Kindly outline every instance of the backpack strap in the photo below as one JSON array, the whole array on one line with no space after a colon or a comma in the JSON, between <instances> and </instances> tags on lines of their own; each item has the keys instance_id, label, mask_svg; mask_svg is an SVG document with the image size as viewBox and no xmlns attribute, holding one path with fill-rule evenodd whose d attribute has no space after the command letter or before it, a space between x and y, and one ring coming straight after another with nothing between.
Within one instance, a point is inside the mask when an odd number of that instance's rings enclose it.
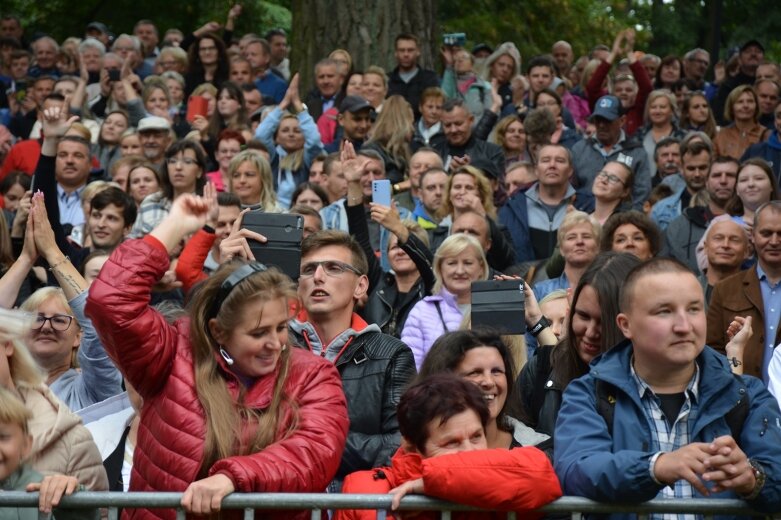
<instances>
[{"instance_id":1,"label":"backpack strap","mask_svg":"<svg viewBox=\"0 0 781 520\"><path fill-rule=\"evenodd\" d=\"M616 398L614 385L599 379L595 380L595 387L597 411L605 421L610 435L612 436ZM725 419L730 430L732 436L738 443L740 438L744 424L749 412L750 406L748 395L742 377L736 374L732 374L739 382L744 391L742 396L731 410L725 415Z\"/></svg>"},{"instance_id":2,"label":"backpack strap","mask_svg":"<svg viewBox=\"0 0 781 520\"><path fill-rule=\"evenodd\" d=\"M613 431L614 414L616 399L616 390L614 385L600 379L596 379L595 383L596 403L597 411L604 419L609 433L612 437Z\"/></svg>"}]
</instances>

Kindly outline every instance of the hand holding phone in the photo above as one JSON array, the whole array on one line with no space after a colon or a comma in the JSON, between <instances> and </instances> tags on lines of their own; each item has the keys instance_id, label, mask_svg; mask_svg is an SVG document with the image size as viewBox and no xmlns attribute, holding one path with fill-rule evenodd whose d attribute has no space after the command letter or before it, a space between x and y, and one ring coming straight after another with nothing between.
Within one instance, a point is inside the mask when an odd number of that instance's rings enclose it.
<instances>
[{"instance_id":1,"label":"hand holding phone","mask_svg":"<svg viewBox=\"0 0 781 520\"><path fill-rule=\"evenodd\" d=\"M390 180L385 179L383 180L378 180L372 181L372 203L379 204L386 206L391 206L392 201L392 197Z\"/></svg>"}]
</instances>

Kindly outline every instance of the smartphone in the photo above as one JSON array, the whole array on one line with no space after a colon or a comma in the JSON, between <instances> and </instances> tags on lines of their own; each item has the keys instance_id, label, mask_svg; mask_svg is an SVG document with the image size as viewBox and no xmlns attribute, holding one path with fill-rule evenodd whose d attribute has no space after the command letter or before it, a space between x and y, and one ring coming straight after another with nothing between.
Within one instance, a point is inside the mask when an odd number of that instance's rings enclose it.
<instances>
[{"instance_id":1,"label":"smartphone","mask_svg":"<svg viewBox=\"0 0 781 520\"><path fill-rule=\"evenodd\" d=\"M108 69L108 76L110 81L113 82L120 81L120 77L121 73L120 70L116 69Z\"/></svg>"},{"instance_id":2,"label":"smartphone","mask_svg":"<svg viewBox=\"0 0 781 520\"><path fill-rule=\"evenodd\" d=\"M502 334L514 335L526 333L525 314L525 304L524 283L522 279L514 279L510 280L494 280L471 282L471 328L488 327Z\"/></svg>"},{"instance_id":3,"label":"smartphone","mask_svg":"<svg viewBox=\"0 0 781 520\"><path fill-rule=\"evenodd\" d=\"M191 123L195 120L196 116L207 117L208 105L208 101L205 97L194 95L189 98L187 106L186 120Z\"/></svg>"},{"instance_id":4,"label":"smartphone","mask_svg":"<svg viewBox=\"0 0 781 520\"><path fill-rule=\"evenodd\" d=\"M14 84L14 93L16 101L21 103L25 99L27 91L27 83L24 81L16 81Z\"/></svg>"},{"instance_id":5,"label":"smartphone","mask_svg":"<svg viewBox=\"0 0 781 520\"><path fill-rule=\"evenodd\" d=\"M259 211L251 211L244 215L241 227L259 233L267 238L267 243L261 243L255 240L248 240L250 248L256 260L268 266L275 266L294 280L298 279L300 272L301 244L303 236L304 220L303 216L295 214L285 214L267 213Z\"/></svg>"},{"instance_id":6,"label":"smartphone","mask_svg":"<svg viewBox=\"0 0 781 520\"><path fill-rule=\"evenodd\" d=\"M451 33L443 35L443 41L445 46L452 47L465 47L466 43L466 37L465 33Z\"/></svg>"},{"instance_id":7,"label":"smartphone","mask_svg":"<svg viewBox=\"0 0 781 520\"><path fill-rule=\"evenodd\" d=\"M386 206L391 206L392 197L390 180L384 179L386 180L378 180L372 181L372 202Z\"/></svg>"}]
</instances>

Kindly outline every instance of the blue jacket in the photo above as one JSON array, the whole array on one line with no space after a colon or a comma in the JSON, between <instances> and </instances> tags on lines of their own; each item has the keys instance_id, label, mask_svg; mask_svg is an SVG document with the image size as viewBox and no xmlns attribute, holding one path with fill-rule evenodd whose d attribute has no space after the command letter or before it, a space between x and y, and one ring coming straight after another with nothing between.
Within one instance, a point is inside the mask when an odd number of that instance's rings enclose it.
<instances>
[{"instance_id":1,"label":"blue jacket","mask_svg":"<svg viewBox=\"0 0 781 520\"><path fill-rule=\"evenodd\" d=\"M596 359L591 363L590 373L570 383L565 391L555 430L554 464L565 494L580 496L604 502L640 502L655 498L662 488L652 480L648 463L658 449L650 448L652 438L636 386L630 375L632 344L626 340ZM777 402L758 378L743 376L743 385L731 374L726 358L708 347L696 358L700 368L698 414L691 428L691 442L710 442L717 437L731 434L725 416L743 395L748 391L749 411L738 444L748 457L760 463L768 476L760 495L748 505L762 512L776 512L781 510L781 413ZM612 438L606 427L605 421L597 410L595 379L604 380L617 388ZM737 498L733 491L710 495L714 498ZM610 518L629 518L613 514ZM695 497L702 498L694 489Z\"/></svg>"},{"instance_id":2,"label":"blue jacket","mask_svg":"<svg viewBox=\"0 0 781 520\"><path fill-rule=\"evenodd\" d=\"M651 216L652 220L659 226L660 230L665 231L670 223L677 217L681 215L682 211L681 204L681 198L686 187L684 185L671 195L657 202L652 209Z\"/></svg>"},{"instance_id":3,"label":"blue jacket","mask_svg":"<svg viewBox=\"0 0 781 520\"><path fill-rule=\"evenodd\" d=\"M541 208L536 183L526 191L517 193L510 198L505 205L500 208L498 214L499 223L505 226L509 231L515 250L516 261L520 263L532 260L536 260L532 244L529 223L529 205ZM593 211L594 201L592 194L582 192L570 187L565 196L576 209L588 212ZM566 214L566 206L562 206L550 223L550 230L557 229Z\"/></svg>"}]
</instances>

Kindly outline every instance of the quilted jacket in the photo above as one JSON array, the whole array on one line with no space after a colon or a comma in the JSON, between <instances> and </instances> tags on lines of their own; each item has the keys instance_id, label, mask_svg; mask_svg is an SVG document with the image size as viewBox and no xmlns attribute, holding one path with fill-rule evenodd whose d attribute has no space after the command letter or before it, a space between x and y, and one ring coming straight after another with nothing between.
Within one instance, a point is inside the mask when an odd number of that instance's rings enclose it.
<instances>
[{"instance_id":1,"label":"quilted jacket","mask_svg":"<svg viewBox=\"0 0 781 520\"><path fill-rule=\"evenodd\" d=\"M184 491L197 477L202 460L206 430L204 412L195 388L189 318L183 318L171 325L148 304L151 285L162 276L170 263L163 245L151 236L141 240L127 241L114 251L91 288L86 309L100 335L109 354L144 400L131 478L130 491ZM330 363L299 349L293 349L285 392L289 401L295 403L297 410L297 427L293 433L258 452L243 456L233 456L217 461L209 470L209 475L220 473L231 478L237 492L319 492L324 490L336 472L344 447L348 424L345 401L338 373ZM263 410L269 405L277 372L272 376L258 379L244 391L244 403L250 407ZM124 517L175 519L175 510L125 510ZM237 400L241 384L215 352L228 392ZM287 424L292 419L289 406L280 423Z\"/></svg>"}]
</instances>

